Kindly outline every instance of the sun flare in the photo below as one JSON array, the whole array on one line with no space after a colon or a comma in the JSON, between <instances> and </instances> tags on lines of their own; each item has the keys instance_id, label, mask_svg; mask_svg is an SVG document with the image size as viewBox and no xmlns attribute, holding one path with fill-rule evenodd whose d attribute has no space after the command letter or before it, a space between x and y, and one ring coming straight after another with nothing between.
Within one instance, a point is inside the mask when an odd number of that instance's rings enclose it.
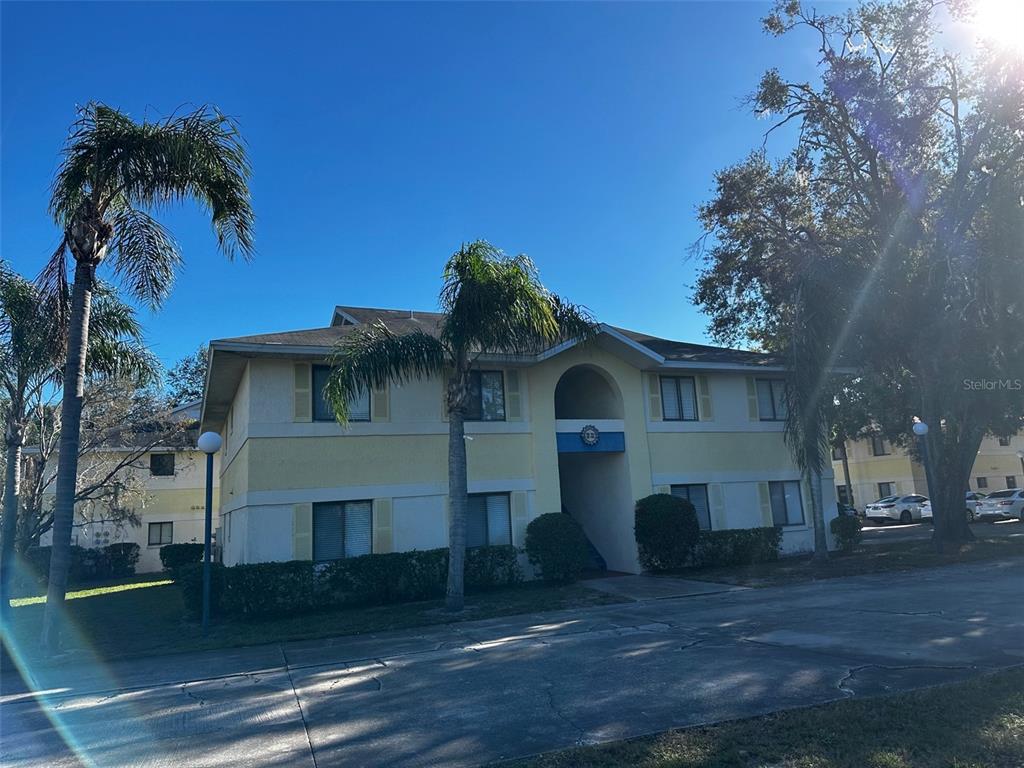
<instances>
[{"instance_id":1,"label":"sun flare","mask_svg":"<svg viewBox=\"0 0 1024 768\"><path fill-rule=\"evenodd\" d=\"M974 4L974 12L970 21L979 41L1024 54L1024 0L977 0Z\"/></svg>"}]
</instances>

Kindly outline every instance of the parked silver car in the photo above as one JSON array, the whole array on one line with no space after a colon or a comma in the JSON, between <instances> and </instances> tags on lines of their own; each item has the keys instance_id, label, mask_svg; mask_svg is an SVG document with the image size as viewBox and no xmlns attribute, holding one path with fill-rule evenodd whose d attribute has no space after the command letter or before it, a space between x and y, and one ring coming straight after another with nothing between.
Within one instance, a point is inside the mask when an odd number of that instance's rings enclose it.
<instances>
[{"instance_id":1,"label":"parked silver car","mask_svg":"<svg viewBox=\"0 0 1024 768\"><path fill-rule=\"evenodd\" d=\"M908 524L921 519L921 505L928 501L927 497L915 494L901 496L895 495L882 498L871 504L866 505L864 516L867 519L877 523L885 523L891 521L897 521Z\"/></svg>"},{"instance_id":2,"label":"parked silver car","mask_svg":"<svg viewBox=\"0 0 1024 768\"><path fill-rule=\"evenodd\" d=\"M979 507L985 498L984 494L971 491L965 492L965 510L968 521L973 522L977 519ZM933 514L930 499L922 504L921 509L921 518L924 520L932 520Z\"/></svg>"},{"instance_id":3,"label":"parked silver car","mask_svg":"<svg viewBox=\"0 0 1024 768\"><path fill-rule=\"evenodd\" d=\"M1024 522L1024 489L1007 489L990 493L980 505L978 512L978 519L985 522L995 522L995 520L1016 518Z\"/></svg>"}]
</instances>

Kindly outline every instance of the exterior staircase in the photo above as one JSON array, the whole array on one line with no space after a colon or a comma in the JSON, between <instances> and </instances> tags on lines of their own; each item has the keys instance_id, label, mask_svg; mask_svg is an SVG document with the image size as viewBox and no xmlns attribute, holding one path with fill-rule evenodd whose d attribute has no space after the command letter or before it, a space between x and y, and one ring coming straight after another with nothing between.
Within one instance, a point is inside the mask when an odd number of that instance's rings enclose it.
<instances>
[{"instance_id":1,"label":"exterior staircase","mask_svg":"<svg viewBox=\"0 0 1024 768\"><path fill-rule=\"evenodd\" d=\"M607 572L607 566L606 561L584 532L590 557L585 569L587 572L594 571L602 573ZM561 513L569 515L570 514L566 507L562 505Z\"/></svg>"}]
</instances>

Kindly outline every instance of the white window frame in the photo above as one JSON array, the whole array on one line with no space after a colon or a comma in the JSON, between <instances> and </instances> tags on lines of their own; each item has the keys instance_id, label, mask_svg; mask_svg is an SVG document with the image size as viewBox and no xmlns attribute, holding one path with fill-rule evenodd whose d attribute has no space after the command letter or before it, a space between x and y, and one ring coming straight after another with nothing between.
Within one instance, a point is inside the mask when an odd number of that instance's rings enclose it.
<instances>
[{"instance_id":1,"label":"white window frame","mask_svg":"<svg viewBox=\"0 0 1024 768\"><path fill-rule=\"evenodd\" d=\"M173 543L173 521L160 521L158 522L152 522L148 523L147 534L147 546L154 547L169 545ZM159 533L157 542L152 541L153 526L158 526ZM170 535L168 540L164 541L163 536L164 526L170 526Z\"/></svg>"},{"instance_id":2,"label":"white window frame","mask_svg":"<svg viewBox=\"0 0 1024 768\"><path fill-rule=\"evenodd\" d=\"M508 511L508 541L510 546L513 540L512 535L511 494L508 492L497 492L495 493L483 493L469 494L467 498L471 499L484 498L484 515L483 519L485 540L485 544L470 544L468 541L468 518L467 521L467 548L490 546L504 546L501 544L493 544L490 527L490 521L486 511L486 500L491 497L504 497L506 500L506 508ZM472 511L467 507L467 518Z\"/></svg>"},{"instance_id":3,"label":"white window frame","mask_svg":"<svg viewBox=\"0 0 1024 768\"><path fill-rule=\"evenodd\" d=\"M792 480L790 481L769 481L769 496L772 512L774 527L784 528L806 526L806 516L803 504L801 485L799 481ZM784 506L785 523L775 522L775 496L772 492L772 489L782 486L782 499ZM787 500L787 486L795 486L795 494L799 507L799 520L794 522L791 518L789 504Z\"/></svg>"},{"instance_id":4,"label":"white window frame","mask_svg":"<svg viewBox=\"0 0 1024 768\"><path fill-rule=\"evenodd\" d=\"M758 404L758 416L760 421L772 421L776 422L785 421L787 417L784 413L780 416L780 411L785 410L784 388L786 380L775 378L755 378L755 388ZM768 386L772 408L771 414L766 417L761 401L761 389L764 384Z\"/></svg>"},{"instance_id":5,"label":"white window frame","mask_svg":"<svg viewBox=\"0 0 1024 768\"><path fill-rule=\"evenodd\" d=\"M499 369L475 369L469 372L470 377L476 376L480 382L479 390L480 399L478 411L472 414L467 411L465 421L480 422L498 422L507 421L507 396L505 382L504 371ZM488 418L484 416L483 401L483 378L485 374L490 375L497 375L501 383L501 414L500 418Z\"/></svg>"},{"instance_id":6,"label":"white window frame","mask_svg":"<svg viewBox=\"0 0 1024 768\"><path fill-rule=\"evenodd\" d=\"M314 422L331 422L336 420L333 409L320 392L317 391L316 380L318 372L330 371L330 366L323 364L315 364L311 366L310 377L311 405L311 417ZM371 422L372 404L371 393L367 389L356 398L349 401L349 422ZM329 412L330 416L318 415L318 403L323 403L324 408ZM355 403L361 405L365 398L365 409L352 407ZM360 415L352 415L356 412Z\"/></svg>"},{"instance_id":7,"label":"white window frame","mask_svg":"<svg viewBox=\"0 0 1024 768\"><path fill-rule=\"evenodd\" d=\"M700 525L701 530L715 530L712 519L708 486L706 483L687 483L683 484L674 484L670 486L670 494L679 498L683 498L692 503L690 495L692 488L702 488L704 492L705 509L707 514L707 526ZM698 523L701 523L699 510L697 514ZM682 492L685 488L685 495L676 492L681 490ZM695 512L697 510L694 504Z\"/></svg>"},{"instance_id":8,"label":"white window frame","mask_svg":"<svg viewBox=\"0 0 1024 768\"><path fill-rule=\"evenodd\" d=\"M369 549L365 554L373 554L373 538L374 522L373 503L371 499L354 499L341 501L325 502L317 502L312 504L312 536L313 558L314 562L319 563L333 562L351 557L344 554L346 546L345 539L345 518L348 506L357 504L364 505L369 505L370 509L368 537ZM338 558L316 558L317 538L316 534L317 524L317 510L326 507L335 507L340 506L342 514L341 526L342 534L341 544L342 556Z\"/></svg>"},{"instance_id":9,"label":"white window frame","mask_svg":"<svg viewBox=\"0 0 1024 768\"><path fill-rule=\"evenodd\" d=\"M700 421L699 402L695 377L683 376L659 376L659 389L662 399L662 415L663 421ZM665 383L670 383L679 417L668 417L668 410L666 406ZM686 417L685 412L682 387L684 382L688 382L692 395L693 417Z\"/></svg>"}]
</instances>

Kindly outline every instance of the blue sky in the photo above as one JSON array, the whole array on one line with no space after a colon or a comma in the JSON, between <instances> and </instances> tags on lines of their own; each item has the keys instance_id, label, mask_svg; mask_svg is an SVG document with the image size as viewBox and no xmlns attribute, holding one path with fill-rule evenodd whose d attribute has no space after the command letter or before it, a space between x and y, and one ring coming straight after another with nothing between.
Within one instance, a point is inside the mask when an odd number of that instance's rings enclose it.
<instances>
[{"instance_id":1,"label":"blue sky","mask_svg":"<svg viewBox=\"0 0 1024 768\"><path fill-rule=\"evenodd\" d=\"M759 28L767 3L718 2L663 4L204 4L2 4L2 221L0 254L24 274L34 276L59 237L46 212L48 189L75 105L98 99L139 117L164 115L186 104L213 103L239 120L251 150L258 255L252 263L230 263L217 253L208 222L191 206L165 216L187 259L172 297L159 313L141 312L152 347L165 362L172 362L209 338L322 326L336 303L434 310L444 259L464 241L484 237L507 251L531 254L550 288L588 306L603 321L682 340L705 341L705 320L689 302L698 265L686 255L700 233L694 209L711 191L714 172L759 146L766 126L740 104L768 66L811 78L815 47L767 37ZM787 145L775 140L768 149L783 152Z\"/></svg>"}]
</instances>

